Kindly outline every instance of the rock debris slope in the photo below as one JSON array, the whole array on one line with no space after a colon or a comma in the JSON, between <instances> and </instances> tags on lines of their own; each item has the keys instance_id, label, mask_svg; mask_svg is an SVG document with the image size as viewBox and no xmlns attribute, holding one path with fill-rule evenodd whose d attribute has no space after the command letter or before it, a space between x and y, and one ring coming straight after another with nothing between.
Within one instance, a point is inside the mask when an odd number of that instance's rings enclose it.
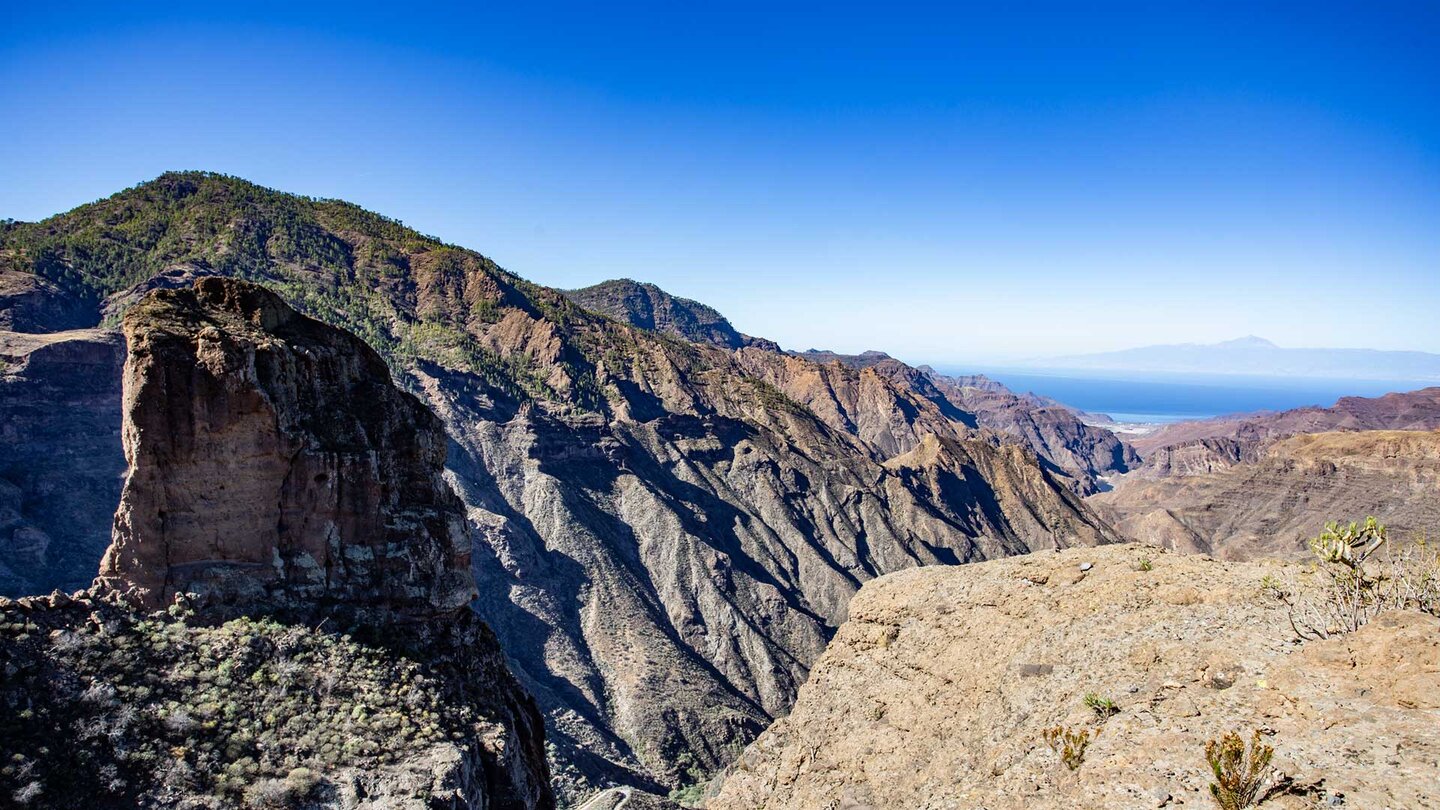
<instances>
[{"instance_id":1,"label":"rock debris slope","mask_svg":"<svg viewBox=\"0 0 1440 810\"><path fill-rule=\"evenodd\" d=\"M541 714L508 671L495 637L465 605L475 594L462 504L441 478L446 446L442 425L415 398L392 387L384 363L357 338L300 315L260 286L211 277L186 290L152 292L128 312L123 325L131 352L125 366L123 435L129 467L111 546L92 590L0 602L0 685L3 794L26 806L235 806L551 808Z\"/></svg>"},{"instance_id":2,"label":"rock debris slope","mask_svg":"<svg viewBox=\"0 0 1440 810\"><path fill-rule=\"evenodd\" d=\"M892 574L867 584L851 603L851 617L816 664L790 715L778 721L737 760L706 807L716 810L867 808L961 809L1210 807L1205 742L1237 729L1246 739L1257 728L1274 748L1278 790L1262 807L1440 808L1440 619L1418 612L1386 612L1356 633L1300 645L1290 642L1284 606L1261 587L1265 575L1284 576L1282 563L1228 563L1119 545L948 568L928 568ZM1042 738L1046 727L1098 730L1075 771L1065 768ZM1083 702L1087 692L1114 701L1118 712L1104 720Z\"/></svg>"},{"instance_id":3,"label":"rock debris slope","mask_svg":"<svg viewBox=\"0 0 1440 810\"><path fill-rule=\"evenodd\" d=\"M347 329L375 348L401 382L442 418L449 437L448 477L464 502L474 541L472 561L481 593L474 606L498 633L517 675L545 707L559 786L565 796L583 798L595 785L620 782L656 790L691 784L726 762L789 704L862 582L894 570L1108 540L1114 535L1037 456L982 441L941 478L881 463L918 445L927 429L954 430L943 406L879 377L864 384L877 406L831 412L788 393L836 373L756 344L734 349L637 328L577 306L561 292L525 282L479 254L440 242L344 202L298 198L214 174L172 174L39 224L14 223L0 233L0 269L32 274L111 313L143 292L197 276L256 279L304 313ZM305 561L296 553L267 584L307 582ZM1025 481L1026 496L999 490ZM315 535L296 534L296 552Z\"/></svg>"}]
</instances>

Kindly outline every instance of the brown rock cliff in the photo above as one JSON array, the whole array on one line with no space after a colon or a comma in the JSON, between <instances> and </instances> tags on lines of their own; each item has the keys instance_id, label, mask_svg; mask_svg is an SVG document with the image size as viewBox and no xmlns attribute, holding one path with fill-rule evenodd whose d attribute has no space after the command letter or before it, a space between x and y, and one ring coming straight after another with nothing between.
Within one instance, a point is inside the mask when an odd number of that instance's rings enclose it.
<instances>
[{"instance_id":1,"label":"brown rock cliff","mask_svg":"<svg viewBox=\"0 0 1440 810\"><path fill-rule=\"evenodd\" d=\"M441 477L446 445L442 424L414 398L391 386L385 363L359 339L300 315L262 287L232 280L207 277L190 289L155 291L130 310L123 323L131 353L125 365L124 446L130 469L116 517L113 542L102 563L99 581L149 608L163 606L177 592L196 592L214 601L282 605L331 605L421 619L450 614L475 596L462 505Z\"/></svg>"}]
</instances>

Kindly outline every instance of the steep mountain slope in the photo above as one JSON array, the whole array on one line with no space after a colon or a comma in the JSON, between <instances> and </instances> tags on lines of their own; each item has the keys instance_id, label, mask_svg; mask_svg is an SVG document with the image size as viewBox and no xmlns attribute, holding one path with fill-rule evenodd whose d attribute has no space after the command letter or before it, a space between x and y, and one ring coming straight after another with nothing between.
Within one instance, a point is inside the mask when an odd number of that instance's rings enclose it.
<instances>
[{"instance_id":1,"label":"steep mountain slope","mask_svg":"<svg viewBox=\"0 0 1440 810\"><path fill-rule=\"evenodd\" d=\"M466 606L475 592L462 504L442 479L446 440L441 424L413 397L393 387L381 359L351 335L300 316L259 286L213 277L190 289L149 295L127 314L123 433L129 466L112 544L94 587L75 594L0 600L0 794L9 806L55 807L453 807L537 810L552 807L540 711L512 677L493 635Z\"/></svg>"},{"instance_id":2,"label":"steep mountain slope","mask_svg":"<svg viewBox=\"0 0 1440 810\"><path fill-rule=\"evenodd\" d=\"M983 437L995 442L1017 442L1027 447L1081 495L1099 491L1099 477L1127 471L1139 457L1108 430L1088 424L1073 411L1055 402L1016 394L982 375L948 377L928 367L914 368L877 350L850 355L818 350L784 353L773 343L737 333L717 310L697 302L675 298L656 286L618 279L566 294L581 305L631 325L694 341L734 349L751 348L738 356L743 368L814 412L831 427L855 436L873 448L879 461L914 449L926 434L952 438Z\"/></svg>"},{"instance_id":3,"label":"steep mountain slope","mask_svg":"<svg viewBox=\"0 0 1440 810\"><path fill-rule=\"evenodd\" d=\"M993 433L996 440L1018 443L1030 449L1057 473L1070 479L1073 489L1083 495L1099 491L1100 477L1125 472L1138 462L1138 455L1107 429L1085 423L1075 412L1059 404L1029 396L1020 396L986 377L950 377L927 367L915 368L875 350L852 356L811 350L798 356L803 360L819 363L822 369L839 366L853 370L853 377L882 379L906 395L910 402L880 411L882 425L899 422L912 424L911 436L884 445L893 452L906 452L914 447L920 434L931 433L943 436L972 435L975 428ZM787 394L807 404L823 416L828 409L814 404L815 394L805 390L798 391L777 383ZM931 411L933 415L926 419L891 417L896 410ZM829 379L823 393L836 389Z\"/></svg>"},{"instance_id":4,"label":"steep mountain slope","mask_svg":"<svg viewBox=\"0 0 1440 810\"><path fill-rule=\"evenodd\" d=\"M0 270L40 275L71 303L112 314L147 289L174 286L197 276L224 275L261 281L299 309L354 333L379 351L402 384L419 395L444 420L451 443L448 478L463 498L476 540L472 558L481 593L475 607L497 632L520 678L546 708L560 789L571 797L610 779L653 788L684 784L721 765L792 701L796 690L863 581L902 568L1107 540L1111 532L1028 454L980 442L966 444L968 488L933 483L935 477L881 465L883 435L904 436L909 426L862 436L836 427L748 366L753 353L797 363L793 375L823 375L814 364L752 346L739 351L683 341L592 314L556 291L525 282L475 253L441 243L345 203L293 197L215 175L173 174L39 224L8 223L0 235ZM1021 481L1025 492L999 491ZM910 393L885 391L907 404Z\"/></svg>"},{"instance_id":5,"label":"steep mountain slope","mask_svg":"<svg viewBox=\"0 0 1440 810\"><path fill-rule=\"evenodd\" d=\"M1137 540L1187 551L1201 551L1235 559L1266 555L1296 555L1305 552L1305 539L1314 536L1333 515L1377 515L1398 535L1433 531L1440 521L1440 431L1360 431L1295 435L1269 444L1252 460L1196 474L1124 481L1114 490L1088 499L1125 534Z\"/></svg>"},{"instance_id":6,"label":"steep mountain slope","mask_svg":"<svg viewBox=\"0 0 1440 810\"><path fill-rule=\"evenodd\" d=\"M852 602L851 617L816 664L790 715L778 721L738 759L707 806L713 810L816 810L820 808L1011 809L1213 807L1205 743L1236 731L1247 741L1255 731L1274 749L1275 790L1259 807L1296 810L1318 806L1440 808L1434 773L1440 753L1434 715L1440 708L1440 619L1418 611L1384 612L1357 632L1328 640L1293 644L1285 607L1261 583L1302 575L1299 567L1275 563L1231 563L1119 545L953 567L900 572L868 583ZM1087 734L1088 744L1070 770L1045 741L1046 730L1057 726ZM1087 692L1111 701L1113 710L1086 705Z\"/></svg>"}]
</instances>

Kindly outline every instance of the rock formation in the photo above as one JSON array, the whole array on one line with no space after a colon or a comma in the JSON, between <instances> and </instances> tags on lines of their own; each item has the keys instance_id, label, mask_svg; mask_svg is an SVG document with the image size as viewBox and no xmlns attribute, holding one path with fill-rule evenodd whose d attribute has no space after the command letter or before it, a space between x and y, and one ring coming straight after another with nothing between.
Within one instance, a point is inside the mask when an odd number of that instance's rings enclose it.
<instances>
[{"instance_id":1,"label":"rock formation","mask_svg":"<svg viewBox=\"0 0 1440 810\"><path fill-rule=\"evenodd\" d=\"M1261 454L1261 446L1259 442L1221 436L1199 438L1175 444L1165 445L1151 451L1143 463L1132 472L1133 478L1146 479L1202 475L1220 471L1244 462L1255 462Z\"/></svg>"},{"instance_id":2,"label":"rock formation","mask_svg":"<svg viewBox=\"0 0 1440 810\"><path fill-rule=\"evenodd\" d=\"M94 577L100 555L109 541L109 523L118 501L125 464L119 441L121 401L118 376L124 360L125 346L118 333L86 329L36 334L0 331L0 594L16 595L46 593L58 588L69 591L86 586Z\"/></svg>"},{"instance_id":3,"label":"rock formation","mask_svg":"<svg viewBox=\"0 0 1440 810\"><path fill-rule=\"evenodd\" d=\"M69 293L59 285L33 273L0 268L0 330L34 334L59 332L96 326L94 298Z\"/></svg>"},{"instance_id":4,"label":"rock formation","mask_svg":"<svg viewBox=\"0 0 1440 810\"><path fill-rule=\"evenodd\" d=\"M851 615L813 669L789 716L777 722L734 763L707 807L713 810L856 808L1102 808L1212 807L1205 743L1234 730L1248 741L1254 730L1274 749L1274 789L1262 807L1297 810L1316 806L1433 808L1440 805L1435 777L1440 755L1434 715L1440 708L1440 619L1409 610L1382 614L1357 632L1323 641L1291 644L1285 606L1262 586L1265 576L1285 577L1290 569L1279 563L1226 563L1131 545L1038 554L969 566L925 568L893 574L868 583L851 603ZM1073 771L1045 741L1045 730L1058 726L1091 735Z\"/></svg>"},{"instance_id":5,"label":"rock formation","mask_svg":"<svg viewBox=\"0 0 1440 810\"><path fill-rule=\"evenodd\" d=\"M0 795L50 806L261 806L540 809L553 807L540 711L511 675L494 635L466 605L476 594L462 504L442 477L446 445L442 424L412 396L393 388L384 362L358 338L296 313L271 292L249 282L205 277L191 289L153 291L128 311L123 324L130 351L124 370L124 445L129 466L112 543L91 591L0 601L0 753L7 765L0 777Z\"/></svg>"},{"instance_id":6,"label":"rock formation","mask_svg":"<svg viewBox=\"0 0 1440 810\"><path fill-rule=\"evenodd\" d=\"M734 349L750 346L759 346L778 351L778 346L772 342L739 333L721 313L703 303L670 295L655 285L618 278L580 289L563 291L566 296L582 307L634 326L685 340Z\"/></svg>"},{"instance_id":7,"label":"rock formation","mask_svg":"<svg viewBox=\"0 0 1440 810\"><path fill-rule=\"evenodd\" d=\"M1434 531L1440 523L1440 433L1429 431L1361 431L1296 435L1267 445L1254 460L1209 470L1202 466L1193 475L1127 479L1111 491L1088 500L1125 535L1136 540L1185 551L1199 551L1235 559L1266 555L1294 556L1306 554L1306 541L1320 532L1328 520L1376 515L1398 536ZM1167 450L1175 459L1186 445ZM1224 439L1205 439L1206 445L1225 443Z\"/></svg>"},{"instance_id":8,"label":"rock formation","mask_svg":"<svg viewBox=\"0 0 1440 810\"><path fill-rule=\"evenodd\" d=\"M191 289L151 293L126 314L123 328L130 352L125 366L124 441L129 470L115 521L114 540L101 565L99 581L151 609L168 604L174 593L198 593L208 600L243 605L325 604L421 619L451 614L476 595L461 503L441 477L446 448L442 424L413 397L394 388L383 360L359 339L300 315L262 287L226 279L204 278Z\"/></svg>"}]
</instances>

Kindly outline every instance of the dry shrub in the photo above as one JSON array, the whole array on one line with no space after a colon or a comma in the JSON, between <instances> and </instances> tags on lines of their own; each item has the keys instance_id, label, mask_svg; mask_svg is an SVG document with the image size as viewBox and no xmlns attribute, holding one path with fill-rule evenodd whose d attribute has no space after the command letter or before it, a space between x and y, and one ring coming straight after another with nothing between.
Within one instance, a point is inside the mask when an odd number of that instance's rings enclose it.
<instances>
[{"instance_id":1,"label":"dry shrub","mask_svg":"<svg viewBox=\"0 0 1440 810\"><path fill-rule=\"evenodd\" d=\"M1042 734L1046 743L1059 757L1062 764L1071 771L1078 769L1083 762L1085 752L1094 736L1098 736L1099 730L1092 731L1084 729L1075 730L1062 726L1055 726L1044 730Z\"/></svg>"},{"instance_id":2,"label":"dry shrub","mask_svg":"<svg viewBox=\"0 0 1440 810\"><path fill-rule=\"evenodd\" d=\"M1390 541L1386 527L1371 516L1362 524L1353 522L1346 526L1333 522L1309 544L1317 559L1312 569L1282 587L1274 583L1266 586L1287 603L1292 627L1300 639L1322 639L1358 630L1379 613L1397 609L1416 609L1440 616L1440 550L1420 536L1398 547Z\"/></svg>"}]
</instances>

